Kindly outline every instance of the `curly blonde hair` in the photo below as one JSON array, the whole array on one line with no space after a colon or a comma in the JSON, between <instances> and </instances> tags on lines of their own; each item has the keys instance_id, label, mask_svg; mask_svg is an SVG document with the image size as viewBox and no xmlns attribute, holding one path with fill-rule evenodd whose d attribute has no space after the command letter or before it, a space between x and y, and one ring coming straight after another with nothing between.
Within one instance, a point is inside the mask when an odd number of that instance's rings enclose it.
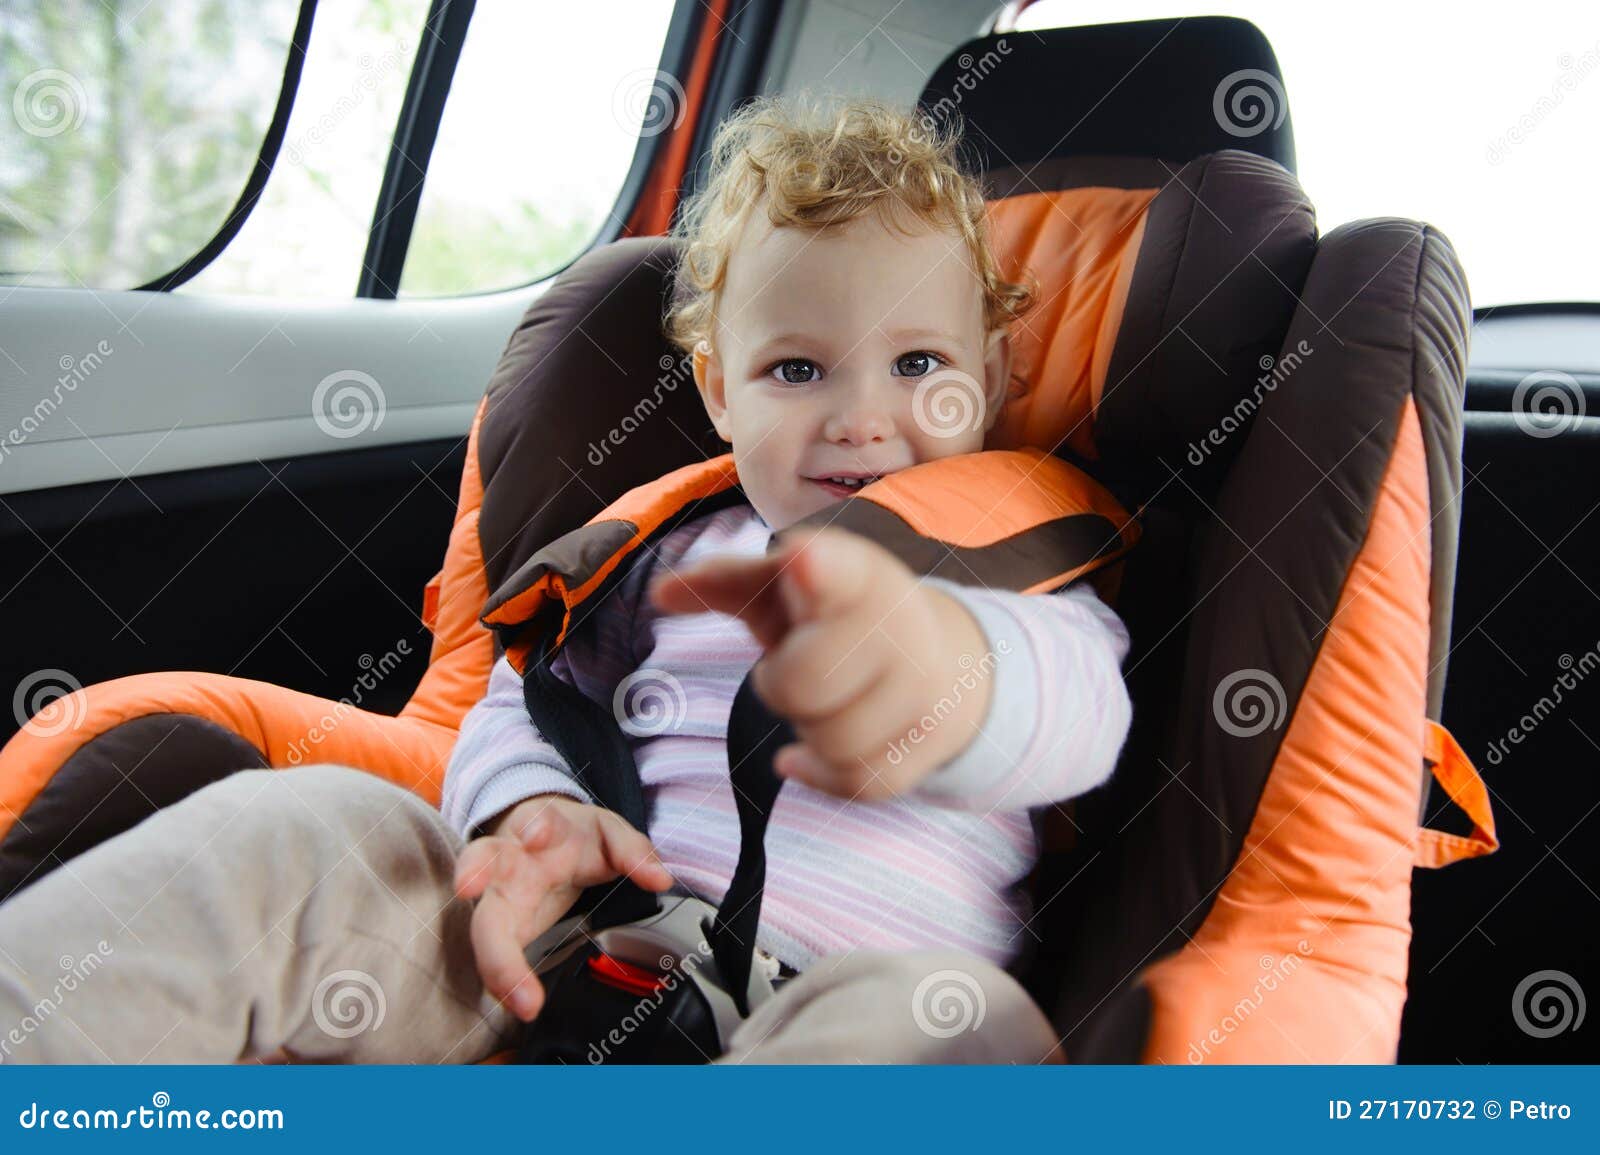
<instances>
[{"instance_id":1,"label":"curly blonde hair","mask_svg":"<svg viewBox=\"0 0 1600 1155\"><path fill-rule=\"evenodd\" d=\"M670 234L682 243L663 329L669 341L688 354L702 341L710 343L733 246L751 215L762 205L772 225L819 229L842 224L876 210L887 224L894 222L896 208L907 210L929 225L958 232L965 240L982 281L986 332L1009 326L1031 308L1037 298L1037 286L1004 279L989 243L981 182L959 160L960 122L953 119L938 127L928 118L870 98L847 99L835 109L810 97L757 97L730 115L716 130L708 181L685 204Z\"/></svg>"}]
</instances>

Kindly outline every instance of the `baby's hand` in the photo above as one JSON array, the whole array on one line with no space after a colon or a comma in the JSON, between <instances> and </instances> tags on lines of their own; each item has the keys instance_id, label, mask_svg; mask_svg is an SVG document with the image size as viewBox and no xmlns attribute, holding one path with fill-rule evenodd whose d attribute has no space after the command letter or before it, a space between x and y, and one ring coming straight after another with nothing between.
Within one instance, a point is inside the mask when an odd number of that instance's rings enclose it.
<instances>
[{"instance_id":1,"label":"baby's hand","mask_svg":"<svg viewBox=\"0 0 1600 1155\"><path fill-rule=\"evenodd\" d=\"M471 919L471 938L477 967L487 989L523 1021L531 1021L543 1007L544 991L523 953L524 948L564 917L586 887L625 875L643 888L660 892L672 886L672 877L659 860L649 839L615 813L555 793L532 797L506 812L494 827L494 834L472 840L459 855L454 882L459 897L478 900Z\"/></svg>"},{"instance_id":2,"label":"baby's hand","mask_svg":"<svg viewBox=\"0 0 1600 1155\"><path fill-rule=\"evenodd\" d=\"M650 589L653 602L667 612L719 611L740 616L766 652L753 671L754 689L768 706L791 721L801 741L783 747L773 759L776 773L843 797L879 800L906 791L967 746L988 711L991 680L978 678L975 690L956 687L982 654L986 640L976 620L955 600L920 580L896 557L866 538L834 528L780 538L781 546L762 558L714 558L656 580ZM949 710L929 729L921 721L936 712L942 699Z\"/></svg>"}]
</instances>

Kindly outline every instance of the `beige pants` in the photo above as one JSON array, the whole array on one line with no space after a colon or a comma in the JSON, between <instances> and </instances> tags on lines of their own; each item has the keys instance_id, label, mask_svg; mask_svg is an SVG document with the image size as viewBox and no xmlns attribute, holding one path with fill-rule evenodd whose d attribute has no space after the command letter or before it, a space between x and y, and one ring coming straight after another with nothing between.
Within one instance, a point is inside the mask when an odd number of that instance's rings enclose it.
<instances>
[{"instance_id":1,"label":"beige pants","mask_svg":"<svg viewBox=\"0 0 1600 1155\"><path fill-rule=\"evenodd\" d=\"M461 1063L479 1060L511 1045L516 1021L482 990L467 933L472 906L452 895L452 874L461 841L435 809L411 793L360 771L323 764L282 771L240 771L54 870L0 906L0 1061L155 1063L260 1060ZM857 952L826 957L786 984L738 1029L722 1062L1030 1063L1060 1060L1052 1027L1012 976L987 961L957 951Z\"/></svg>"}]
</instances>

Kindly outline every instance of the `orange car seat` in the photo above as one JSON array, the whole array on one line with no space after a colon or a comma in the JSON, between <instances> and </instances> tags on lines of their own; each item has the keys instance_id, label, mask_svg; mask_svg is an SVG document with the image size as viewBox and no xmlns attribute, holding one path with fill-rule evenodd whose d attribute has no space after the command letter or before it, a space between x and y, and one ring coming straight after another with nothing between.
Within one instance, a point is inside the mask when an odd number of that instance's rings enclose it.
<instances>
[{"instance_id":1,"label":"orange car seat","mask_svg":"<svg viewBox=\"0 0 1600 1155\"><path fill-rule=\"evenodd\" d=\"M1243 71L1282 98L1270 49L1243 21L1207 19L981 38L952 53L921 98L929 117L960 114L990 194L992 235L1010 276L1033 270L1043 299L1016 334L1016 373L1028 387L1008 405L997 447L1039 450L1076 463L1137 517L1140 538L1109 585L1134 640L1125 670L1134 703L1134 728L1112 781L1061 814L1071 833L1036 869L1028 983L1078 1061L1392 1062L1405 998L1411 872L1495 848L1486 791L1439 719L1455 554L1468 293L1450 245L1433 227L1402 220L1360 221L1318 238L1311 206L1294 179L1286 111L1254 136L1234 125L1223 82ZM526 588L535 556L635 489L720 454L684 364L658 335L674 250L661 238L632 238L589 252L547 289L513 335L473 423L450 548L422 603L434 637L429 668L408 705L392 718L260 682L196 672L133 676L91 686L52 704L0 751L0 894L6 894L153 811L236 769L332 760L367 769L437 802L456 729L521 620L482 620ZM1473 822L1471 833L1448 834L1422 825L1430 771ZM136 768L145 788L98 806Z\"/></svg>"}]
</instances>

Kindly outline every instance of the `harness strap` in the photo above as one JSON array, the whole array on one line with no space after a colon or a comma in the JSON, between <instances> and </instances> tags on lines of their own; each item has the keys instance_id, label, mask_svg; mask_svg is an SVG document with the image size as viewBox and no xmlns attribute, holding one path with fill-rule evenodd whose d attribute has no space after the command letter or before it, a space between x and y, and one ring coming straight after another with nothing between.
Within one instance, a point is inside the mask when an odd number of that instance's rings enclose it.
<instances>
[{"instance_id":1,"label":"harness strap","mask_svg":"<svg viewBox=\"0 0 1600 1155\"><path fill-rule=\"evenodd\" d=\"M749 1016L748 989L764 888L766 861L764 839L771 812L784 781L771 768L776 750L797 739L791 724L773 714L755 694L751 675L747 674L737 691L730 711L727 744L730 774L740 825L740 854L730 882L706 935L719 972L742 1017Z\"/></svg>"},{"instance_id":2,"label":"harness strap","mask_svg":"<svg viewBox=\"0 0 1600 1155\"><path fill-rule=\"evenodd\" d=\"M551 668L556 647L552 642L538 659L530 664L523 682L525 703L535 727L552 743L597 804L618 814L642 833L648 833L648 815L640 777L628 739L610 711L555 674ZM572 913L587 913L595 930L655 915L660 909L658 897L625 878L588 887L573 906Z\"/></svg>"}]
</instances>

